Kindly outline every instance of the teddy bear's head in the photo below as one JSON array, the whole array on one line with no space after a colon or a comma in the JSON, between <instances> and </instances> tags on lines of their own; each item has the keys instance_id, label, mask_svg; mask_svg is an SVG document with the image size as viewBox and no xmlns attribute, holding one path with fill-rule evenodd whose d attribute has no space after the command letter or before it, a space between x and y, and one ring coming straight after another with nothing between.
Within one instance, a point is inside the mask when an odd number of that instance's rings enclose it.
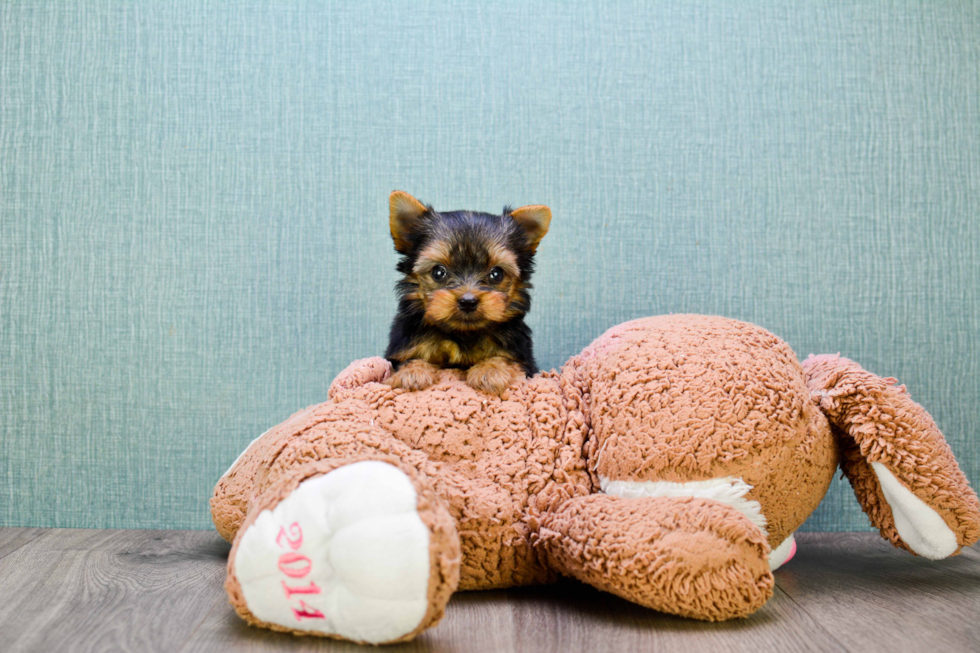
<instances>
[{"instance_id":1,"label":"teddy bear's head","mask_svg":"<svg viewBox=\"0 0 980 653\"><path fill-rule=\"evenodd\" d=\"M563 373L586 381L588 388L592 430L586 450L594 484L607 493L631 495L689 493L694 486L706 496L738 503L763 530L774 548L801 525L826 493L838 463L838 449L827 422L806 387L804 370L788 344L758 326L723 318L695 315L671 315L633 320L610 329L569 362Z\"/></svg>"}]
</instances>

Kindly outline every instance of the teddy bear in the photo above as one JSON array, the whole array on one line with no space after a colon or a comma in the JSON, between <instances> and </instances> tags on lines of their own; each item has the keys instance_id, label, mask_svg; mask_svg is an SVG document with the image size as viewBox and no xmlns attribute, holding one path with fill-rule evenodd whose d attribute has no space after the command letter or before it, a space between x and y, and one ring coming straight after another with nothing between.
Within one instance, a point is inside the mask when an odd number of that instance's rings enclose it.
<instances>
[{"instance_id":1,"label":"teddy bear","mask_svg":"<svg viewBox=\"0 0 980 653\"><path fill-rule=\"evenodd\" d=\"M843 471L871 522L891 544L936 561L955 554L980 538L980 503L933 420L894 379L878 377L839 355L811 356L801 363L787 344L759 326L721 317L674 315L633 320L610 329L556 371L542 372L513 384L504 398L473 390L457 370L443 370L436 385L414 393L384 384L392 369L384 358L356 360L331 383L327 402L304 409L254 440L218 482L210 503L214 525L231 546L225 587L234 608L249 623L271 629L376 644L409 640L438 623L453 592L553 582L562 574L655 610L707 621L744 617L759 609L773 595L774 572L795 550L793 534L822 500L838 467Z\"/></svg>"}]
</instances>

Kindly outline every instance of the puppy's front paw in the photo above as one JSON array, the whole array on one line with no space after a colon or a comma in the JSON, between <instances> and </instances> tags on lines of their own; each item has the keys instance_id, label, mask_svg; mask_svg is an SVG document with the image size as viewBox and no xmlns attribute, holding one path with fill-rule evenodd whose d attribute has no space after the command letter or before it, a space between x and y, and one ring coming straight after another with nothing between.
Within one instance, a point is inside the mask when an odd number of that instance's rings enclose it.
<instances>
[{"instance_id":1,"label":"puppy's front paw","mask_svg":"<svg viewBox=\"0 0 980 653\"><path fill-rule=\"evenodd\" d=\"M507 400L507 390L514 381L524 377L523 369L515 363L501 357L492 357L470 368L467 373L466 378L467 384L479 391L488 392Z\"/></svg>"},{"instance_id":2,"label":"puppy's front paw","mask_svg":"<svg viewBox=\"0 0 980 653\"><path fill-rule=\"evenodd\" d=\"M387 379L386 383L394 388L400 388L410 391L416 391L424 389L434 384L437 379L439 368L431 363L418 359L414 359L407 362Z\"/></svg>"}]
</instances>

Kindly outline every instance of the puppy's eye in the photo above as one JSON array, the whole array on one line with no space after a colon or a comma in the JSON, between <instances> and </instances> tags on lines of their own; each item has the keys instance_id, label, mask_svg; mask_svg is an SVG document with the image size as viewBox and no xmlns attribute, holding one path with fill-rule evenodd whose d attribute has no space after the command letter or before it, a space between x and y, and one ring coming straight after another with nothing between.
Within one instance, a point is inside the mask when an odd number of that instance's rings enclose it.
<instances>
[{"instance_id":1,"label":"puppy's eye","mask_svg":"<svg viewBox=\"0 0 980 653\"><path fill-rule=\"evenodd\" d=\"M442 281L447 275L447 271L445 267L441 265L437 265L432 269L431 274L432 278L436 281Z\"/></svg>"},{"instance_id":2,"label":"puppy's eye","mask_svg":"<svg viewBox=\"0 0 980 653\"><path fill-rule=\"evenodd\" d=\"M504 273L502 269L498 267L493 267L488 276L489 281L493 284L496 284L502 281L504 277Z\"/></svg>"}]
</instances>

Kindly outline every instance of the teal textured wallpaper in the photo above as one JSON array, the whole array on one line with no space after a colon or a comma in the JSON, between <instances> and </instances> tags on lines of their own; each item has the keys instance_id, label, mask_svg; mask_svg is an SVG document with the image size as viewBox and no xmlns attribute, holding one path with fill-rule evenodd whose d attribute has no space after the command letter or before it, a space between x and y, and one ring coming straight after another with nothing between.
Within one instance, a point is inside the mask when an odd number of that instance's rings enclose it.
<instances>
[{"instance_id":1,"label":"teal textured wallpaper","mask_svg":"<svg viewBox=\"0 0 980 653\"><path fill-rule=\"evenodd\" d=\"M722 314L755 322L784 337L799 354L839 351L881 375L897 376L937 419L975 487L980 481L980 4L974 2L634 2L236 3L180 2L2 3L0 18L0 526L208 528L207 498L216 479L250 440L301 407L324 400L329 381L352 359L382 353L394 306L395 256L387 233L386 194L399 187L440 208L497 211L505 204L546 203L555 211L552 230L541 245L531 324L541 365L557 366L610 326L641 315L681 312ZM846 485L838 482L806 529L859 530L868 524Z\"/></svg>"}]
</instances>

